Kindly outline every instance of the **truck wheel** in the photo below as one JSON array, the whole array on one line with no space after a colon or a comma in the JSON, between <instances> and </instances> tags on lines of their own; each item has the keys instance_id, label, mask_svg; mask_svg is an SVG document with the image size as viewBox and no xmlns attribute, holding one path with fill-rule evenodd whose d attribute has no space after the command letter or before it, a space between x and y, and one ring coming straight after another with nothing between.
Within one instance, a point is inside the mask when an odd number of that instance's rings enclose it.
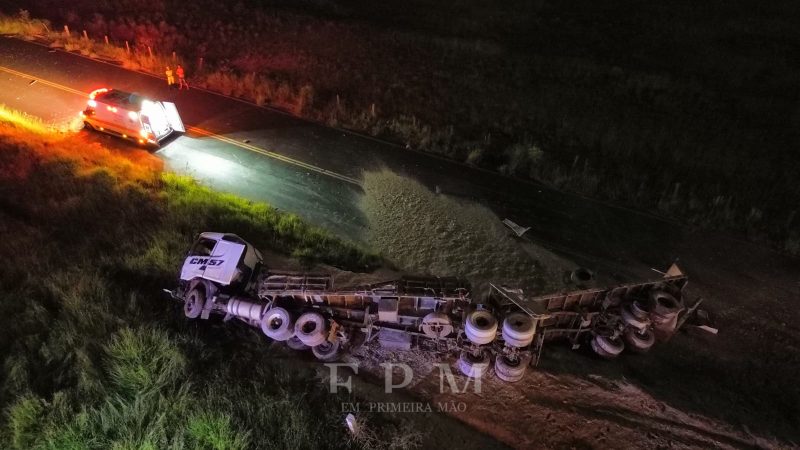
<instances>
[{"instance_id":1,"label":"truck wheel","mask_svg":"<svg viewBox=\"0 0 800 450\"><path fill-rule=\"evenodd\" d=\"M482 345L490 343L495 339L498 325L495 317L488 310L477 310L469 313L466 321L465 332L469 340L473 343L478 345Z\"/></svg>"},{"instance_id":2,"label":"truck wheel","mask_svg":"<svg viewBox=\"0 0 800 450\"><path fill-rule=\"evenodd\" d=\"M298 336L293 336L287 340L286 341L287 346L291 349L293 350L300 351L307 350L309 347L299 340Z\"/></svg>"},{"instance_id":3,"label":"truck wheel","mask_svg":"<svg viewBox=\"0 0 800 450\"><path fill-rule=\"evenodd\" d=\"M326 341L316 346L312 347L312 352L317 359L327 362L331 362L337 360L338 358L340 344L338 341L334 342Z\"/></svg>"},{"instance_id":4,"label":"truck wheel","mask_svg":"<svg viewBox=\"0 0 800 450\"><path fill-rule=\"evenodd\" d=\"M264 334L276 341L286 341L294 335L294 329L290 314L286 309L279 307L274 307L266 312L262 317L260 321L260 326Z\"/></svg>"},{"instance_id":5,"label":"truck wheel","mask_svg":"<svg viewBox=\"0 0 800 450\"><path fill-rule=\"evenodd\" d=\"M323 316L316 312L308 312L301 315L296 322L294 328L295 335L307 346L314 347L323 343L326 341L326 322Z\"/></svg>"},{"instance_id":6,"label":"truck wheel","mask_svg":"<svg viewBox=\"0 0 800 450\"><path fill-rule=\"evenodd\" d=\"M655 335L649 327L644 329L628 328L625 329L624 334L625 341L628 345L627 347L632 351L638 353L646 353L651 349L655 342Z\"/></svg>"},{"instance_id":7,"label":"truck wheel","mask_svg":"<svg viewBox=\"0 0 800 450\"><path fill-rule=\"evenodd\" d=\"M591 346L595 353L606 359L612 359L617 357L625 348L624 343L621 339L597 335L595 335L591 342Z\"/></svg>"},{"instance_id":8,"label":"truck wheel","mask_svg":"<svg viewBox=\"0 0 800 450\"><path fill-rule=\"evenodd\" d=\"M531 344L533 340L535 332L535 323L532 317L525 313L517 312L508 315L503 322L502 331L502 335L507 345L515 347L525 347Z\"/></svg>"},{"instance_id":9,"label":"truck wheel","mask_svg":"<svg viewBox=\"0 0 800 450\"><path fill-rule=\"evenodd\" d=\"M205 291L201 286L195 287L189 290L184 298L184 312L186 317L192 319L198 318L201 314L206 301Z\"/></svg>"},{"instance_id":10,"label":"truck wheel","mask_svg":"<svg viewBox=\"0 0 800 450\"><path fill-rule=\"evenodd\" d=\"M664 291L654 290L656 291L651 291L650 296L652 307L652 313L663 317L667 317L680 311L680 304L676 298L670 294Z\"/></svg>"},{"instance_id":11,"label":"truck wheel","mask_svg":"<svg viewBox=\"0 0 800 450\"><path fill-rule=\"evenodd\" d=\"M640 319L646 319L649 315L651 307L645 303L638 300L634 300L630 305L630 310L632 314L636 317Z\"/></svg>"},{"instance_id":12,"label":"truck wheel","mask_svg":"<svg viewBox=\"0 0 800 450\"><path fill-rule=\"evenodd\" d=\"M444 338L451 334L454 330L451 319L446 314L438 312L430 313L425 316L420 327L421 331L427 336L434 339Z\"/></svg>"},{"instance_id":13,"label":"truck wheel","mask_svg":"<svg viewBox=\"0 0 800 450\"><path fill-rule=\"evenodd\" d=\"M632 305L626 305L621 308L621 317L623 322L627 325L634 328L639 329L643 329L649 327L650 321L645 315L645 318L641 318L637 313L637 308Z\"/></svg>"},{"instance_id":14,"label":"truck wheel","mask_svg":"<svg viewBox=\"0 0 800 450\"><path fill-rule=\"evenodd\" d=\"M489 353L483 349L481 349L477 356L470 352L465 350L461 352L458 363L460 371L466 376L472 378L478 378L484 376L488 370L490 361Z\"/></svg>"},{"instance_id":15,"label":"truck wheel","mask_svg":"<svg viewBox=\"0 0 800 450\"><path fill-rule=\"evenodd\" d=\"M519 358L513 361L509 359L504 355L497 357L495 361L495 373L498 378L506 382L515 382L519 381L523 378L527 368L526 360Z\"/></svg>"}]
</instances>

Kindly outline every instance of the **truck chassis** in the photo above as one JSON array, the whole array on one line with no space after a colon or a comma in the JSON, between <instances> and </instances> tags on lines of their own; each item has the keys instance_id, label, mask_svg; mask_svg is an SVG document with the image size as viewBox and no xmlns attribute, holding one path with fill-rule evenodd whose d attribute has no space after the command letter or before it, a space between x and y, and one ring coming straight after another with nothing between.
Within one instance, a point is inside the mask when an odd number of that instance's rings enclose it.
<instances>
[{"instance_id":1,"label":"truck chassis","mask_svg":"<svg viewBox=\"0 0 800 450\"><path fill-rule=\"evenodd\" d=\"M186 317L207 319L212 315L224 316L226 321L235 318L260 329L268 337L297 350L309 349L322 361L336 361L341 350L376 340L384 347L399 350L419 348L425 351L459 355L458 365L464 375L477 378L486 374L493 359L495 374L504 381L513 382L522 379L527 368L538 364L546 342L565 339L575 349L587 343L601 358L613 359L625 350L640 353L648 352L656 341L668 341L676 329L678 316L683 310L683 293L689 279L674 263L660 279L601 288L586 289L530 297L520 290L491 284L488 294L478 300L472 298L469 282L455 277L405 276L396 280L356 286L335 287L333 276L322 274L271 271L263 267L259 253L235 235L204 233L198 239L215 248L207 254L221 258L221 262L191 254L187 257L178 289L169 293L184 304ZM230 276L206 276L208 266L234 266L224 259L232 254L240 265ZM204 270L188 267L199 262Z\"/></svg>"}]
</instances>

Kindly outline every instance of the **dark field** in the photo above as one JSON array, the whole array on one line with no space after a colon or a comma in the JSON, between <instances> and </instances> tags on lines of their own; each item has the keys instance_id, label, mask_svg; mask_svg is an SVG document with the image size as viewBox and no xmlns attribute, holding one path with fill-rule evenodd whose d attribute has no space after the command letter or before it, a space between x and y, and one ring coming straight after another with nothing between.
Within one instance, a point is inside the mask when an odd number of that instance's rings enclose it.
<instances>
[{"instance_id":1,"label":"dark field","mask_svg":"<svg viewBox=\"0 0 800 450\"><path fill-rule=\"evenodd\" d=\"M85 29L94 39L128 40L140 56L150 46L158 56L175 53L186 62L190 78L198 84L321 121L358 130L516 176L535 178L562 188L675 217L700 226L733 230L795 254L800 250L796 205L800 202L798 146L800 66L800 11L795 2L667 2L511 1L355 1L174 2L72 2L68 9L53 0L36 0L22 4L33 16L49 18L57 30L66 22L74 32Z\"/></svg>"}]
</instances>

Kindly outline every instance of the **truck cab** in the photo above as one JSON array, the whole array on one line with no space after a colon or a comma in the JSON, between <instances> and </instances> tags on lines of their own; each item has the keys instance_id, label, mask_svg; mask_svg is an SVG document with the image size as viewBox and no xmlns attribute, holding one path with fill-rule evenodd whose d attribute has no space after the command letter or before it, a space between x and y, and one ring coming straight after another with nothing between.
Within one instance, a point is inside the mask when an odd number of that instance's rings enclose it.
<instances>
[{"instance_id":1,"label":"truck cab","mask_svg":"<svg viewBox=\"0 0 800 450\"><path fill-rule=\"evenodd\" d=\"M186 257L183 264L180 276L180 280L185 283L195 279L206 280L213 283L221 290L233 294L252 290L263 262L262 254L253 246L233 233L204 232L197 237Z\"/></svg>"}]
</instances>

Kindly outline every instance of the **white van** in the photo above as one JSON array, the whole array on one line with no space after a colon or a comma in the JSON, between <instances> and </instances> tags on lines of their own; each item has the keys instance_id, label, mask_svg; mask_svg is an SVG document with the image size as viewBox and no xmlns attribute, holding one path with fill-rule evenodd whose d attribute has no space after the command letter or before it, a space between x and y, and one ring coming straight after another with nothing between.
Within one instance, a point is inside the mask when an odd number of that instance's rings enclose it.
<instances>
[{"instance_id":1,"label":"white van","mask_svg":"<svg viewBox=\"0 0 800 450\"><path fill-rule=\"evenodd\" d=\"M86 109L81 112L85 128L104 132L137 141L140 145L157 145L174 131L186 132L174 103L154 101L137 94L113 89L104 88L93 91L89 96Z\"/></svg>"}]
</instances>

